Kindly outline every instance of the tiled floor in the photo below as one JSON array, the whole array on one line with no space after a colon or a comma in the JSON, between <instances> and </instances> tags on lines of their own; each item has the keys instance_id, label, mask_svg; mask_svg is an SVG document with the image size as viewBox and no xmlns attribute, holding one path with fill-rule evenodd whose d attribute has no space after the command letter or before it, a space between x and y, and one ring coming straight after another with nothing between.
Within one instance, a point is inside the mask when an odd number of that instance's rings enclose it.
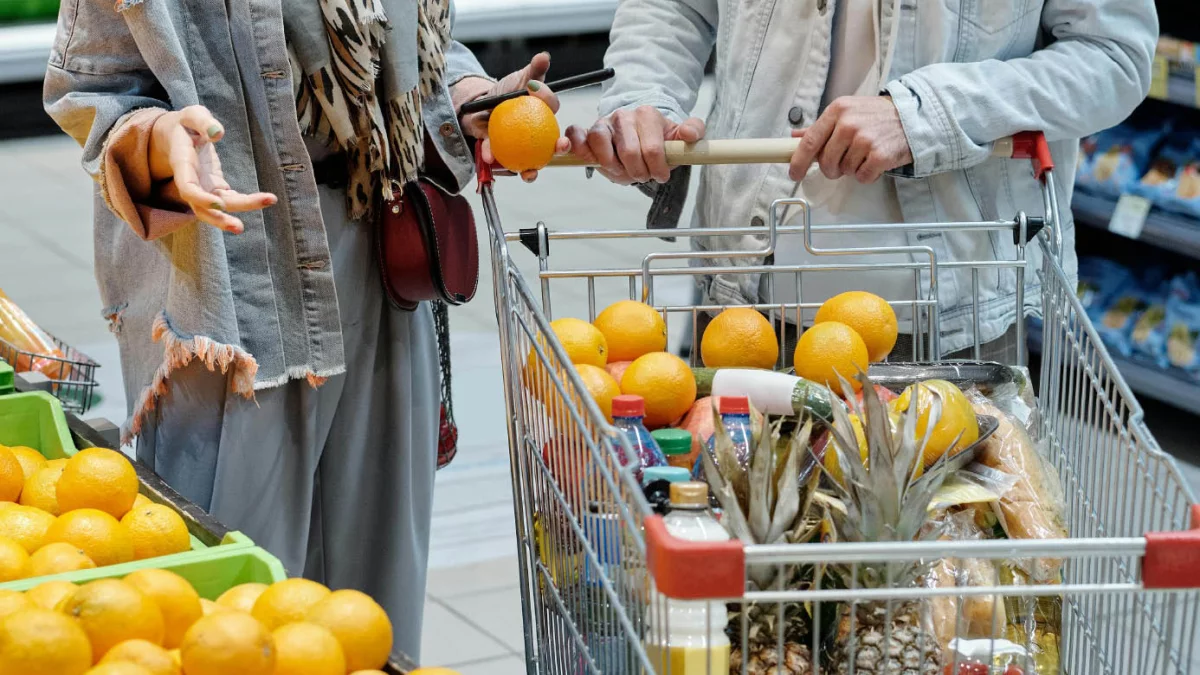
<instances>
[{"instance_id":1,"label":"tiled floor","mask_svg":"<svg viewBox=\"0 0 1200 675\"><path fill-rule=\"evenodd\" d=\"M452 313L456 405L461 429L459 458L438 476L422 661L427 664L453 666L465 675L506 675L524 672L524 647L501 370L491 277L486 272L476 301ZM120 421L125 413L116 348L99 314L100 302L91 271L91 183L78 167L79 148L63 137L0 143L0 286L49 330L88 353L105 367L99 369L103 401L91 414ZM556 230L634 229L641 226L648 200L630 189L614 186L599 178L588 181L580 170L550 170L534 186L507 179L501 183L497 197L507 232L533 226L541 219ZM554 242L551 262L560 269L637 268L644 254L654 250L681 250L687 245L644 238L633 243L598 240L581 243ZM552 285L553 315L589 316L588 289L582 281L560 281ZM1163 441L1168 449L1196 461L1187 448L1192 441L1187 422L1170 423L1179 416L1164 415ZM594 92L568 94L560 120L589 124L595 102ZM685 277L656 284L656 292L673 302L686 303L691 290ZM537 258L514 242L511 257L530 279L537 271ZM629 292L623 284L597 284L598 307ZM481 251L490 251L478 202ZM1200 485L1200 470L1182 464L1193 485ZM673 343L679 341L682 325L672 322ZM532 288L540 302L540 287Z\"/></svg>"}]
</instances>

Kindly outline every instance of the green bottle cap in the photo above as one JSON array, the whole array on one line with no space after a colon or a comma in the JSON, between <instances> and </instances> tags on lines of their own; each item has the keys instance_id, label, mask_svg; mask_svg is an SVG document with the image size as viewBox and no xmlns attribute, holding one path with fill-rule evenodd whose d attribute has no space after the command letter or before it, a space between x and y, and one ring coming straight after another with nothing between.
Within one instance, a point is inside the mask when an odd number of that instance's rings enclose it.
<instances>
[{"instance_id":1,"label":"green bottle cap","mask_svg":"<svg viewBox=\"0 0 1200 675\"><path fill-rule=\"evenodd\" d=\"M652 436L665 456L689 454L692 447L692 434L686 430L671 428L664 428L652 432Z\"/></svg>"}]
</instances>

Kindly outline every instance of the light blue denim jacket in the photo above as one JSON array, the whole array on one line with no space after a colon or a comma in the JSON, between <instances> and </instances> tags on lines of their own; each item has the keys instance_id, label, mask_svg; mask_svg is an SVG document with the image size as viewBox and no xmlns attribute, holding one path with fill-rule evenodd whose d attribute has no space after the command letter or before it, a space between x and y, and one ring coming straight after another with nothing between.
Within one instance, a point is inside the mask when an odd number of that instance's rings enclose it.
<instances>
[{"instance_id":1,"label":"light blue denim jacket","mask_svg":"<svg viewBox=\"0 0 1200 675\"><path fill-rule=\"evenodd\" d=\"M915 160L894 178L905 222L1009 219L1022 209L1032 216L1043 215L1041 193L1028 164L991 158L992 142L1024 130L1045 131L1057 164L1058 199L1064 210L1070 202L1079 138L1120 122L1146 97L1158 31L1156 10L1152 0L882 0L882 51L894 50L885 88L896 105ZM792 129L808 126L818 117L828 71L835 0L622 0L616 14L605 64L617 71L602 97L600 113L649 105L680 122L695 105L709 55L716 50L716 97L708 122L707 138L786 137ZM693 227L745 227L765 223L771 201L792 194L785 165L709 166L703 170ZM939 270L942 343L944 352L965 348L973 342L970 271ZM1015 258L1013 238L1003 233L949 232L909 234L909 244L932 246L941 261ZM981 273L981 341L996 339L1015 321L1016 272ZM758 275L717 275L704 281L709 300L719 305L758 302L764 285ZM651 226L675 226L685 193L683 171L656 198L649 220ZM761 250L759 237L693 238L694 246L713 250ZM1074 225L1069 212L1063 214L1064 264L1069 274L1075 274ZM1036 311L1039 290L1037 274L1028 274L1028 311ZM743 258L707 260L712 265L751 265L762 261ZM1031 269L1040 270L1040 251L1029 247Z\"/></svg>"},{"instance_id":2,"label":"light blue denim jacket","mask_svg":"<svg viewBox=\"0 0 1200 675\"><path fill-rule=\"evenodd\" d=\"M170 372L196 358L231 375L231 390L244 395L300 377L316 383L345 369L340 319L327 240L309 155L298 125L280 0L63 0L44 88L46 111L83 146L83 168L98 180L95 199L95 268L106 315L118 339L131 416L125 437L138 433L142 416L167 389ZM149 242L117 218L102 195L106 139L132 112L151 107L177 110L196 103L208 107L226 128L217 149L225 175L234 190L278 194L278 206L242 215L245 233L233 236L198 222ZM468 183L473 171L472 155L456 119L448 88L465 76L482 74L481 66L465 47L456 43L449 49L446 85L424 105L424 123L449 174L439 181L455 192ZM408 0L384 0L391 21L392 59L387 65L401 83L416 83L416 5Z\"/></svg>"}]
</instances>

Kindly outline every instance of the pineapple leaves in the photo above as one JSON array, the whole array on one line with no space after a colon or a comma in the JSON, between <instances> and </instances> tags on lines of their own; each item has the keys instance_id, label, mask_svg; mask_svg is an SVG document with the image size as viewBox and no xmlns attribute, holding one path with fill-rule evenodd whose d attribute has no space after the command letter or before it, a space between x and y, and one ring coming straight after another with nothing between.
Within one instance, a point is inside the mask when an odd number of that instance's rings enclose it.
<instances>
[{"instance_id":1,"label":"pineapple leaves","mask_svg":"<svg viewBox=\"0 0 1200 675\"><path fill-rule=\"evenodd\" d=\"M773 543L773 539L768 537L771 527L771 515L775 500L775 486L772 480L774 473L774 445L779 435L781 420L770 424L764 414L762 421L762 432L757 446L753 451L750 466L750 490L748 507L751 531L757 540L766 543Z\"/></svg>"},{"instance_id":2,"label":"pineapple leaves","mask_svg":"<svg viewBox=\"0 0 1200 675\"><path fill-rule=\"evenodd\" d=\"M793 431L788 443L783 468L776 487L776 491L778 496L766 541L773 542L781 538L795 520L797 515L806 512L815 491L815 485L811 478L805 486L804 505L801 504L801 486L799 474L799 462L801 457L807 455L806 448L801 447L810 439L813 425L811 419L806 419L805 424Z\"/></svg>"},{"instance_id":3,"label":"pineapple leaves","mask_svg":"<svg viewBox=\"0 0 1200 675\"><path fill-rule=\"evenodd\" d=\"M712 397L712 410L714 418L714 440L715 460L721 476L729 486L736 497L744 515L748 510L749 484L749 476L736 455L735 444L724 425L719 413L719 397Z\"/></svg>"}]
</instances>

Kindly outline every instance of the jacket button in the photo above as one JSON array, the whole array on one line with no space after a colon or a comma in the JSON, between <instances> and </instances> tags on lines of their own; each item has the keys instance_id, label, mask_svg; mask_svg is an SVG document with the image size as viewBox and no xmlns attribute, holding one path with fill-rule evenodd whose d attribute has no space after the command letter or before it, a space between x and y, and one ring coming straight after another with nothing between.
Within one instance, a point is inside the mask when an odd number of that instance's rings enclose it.
<instances>
[{"instance_id":1,"label":"jacket button","mask_svg":"<svg viewBox=\"0 0 1200 675\"><path fill-rule=\"evenodd\" d=\"M456 131L454 124L450 122L445 122L439 127L439 131L442 136L447 138L453 136Z\"/></svg>"},{"instance_id":2,"label":"jacket button","mask_svg":"<svg viewBox=\"0 0 1200 675\"><path fill-rule=\"evenodd\" d=\"M827 6L827 0L818 0L817 5L818 9L820 13L824 14Z\"/></svg>"},{"instance_id":3,"label":"jacket button","mask_svg":"<svg viewBox=\"0 0 1200 675\"><path fill-rule=\"evenodd\" d=\"M754 216L751 220L751 227L764 227L764 220L759 216Z\"/></svg>"},{"instance_id":4,"label":"jacket button","mask_svg":"<svg viewBox=\"0 0 1200 675\"><path fill-rule=\"evenodd\" d=\"M791 124L795 126L803 125L804 117L803 111L799 106L790 108L788 115L788 119Z\"/></svg>"}]
</instances>

